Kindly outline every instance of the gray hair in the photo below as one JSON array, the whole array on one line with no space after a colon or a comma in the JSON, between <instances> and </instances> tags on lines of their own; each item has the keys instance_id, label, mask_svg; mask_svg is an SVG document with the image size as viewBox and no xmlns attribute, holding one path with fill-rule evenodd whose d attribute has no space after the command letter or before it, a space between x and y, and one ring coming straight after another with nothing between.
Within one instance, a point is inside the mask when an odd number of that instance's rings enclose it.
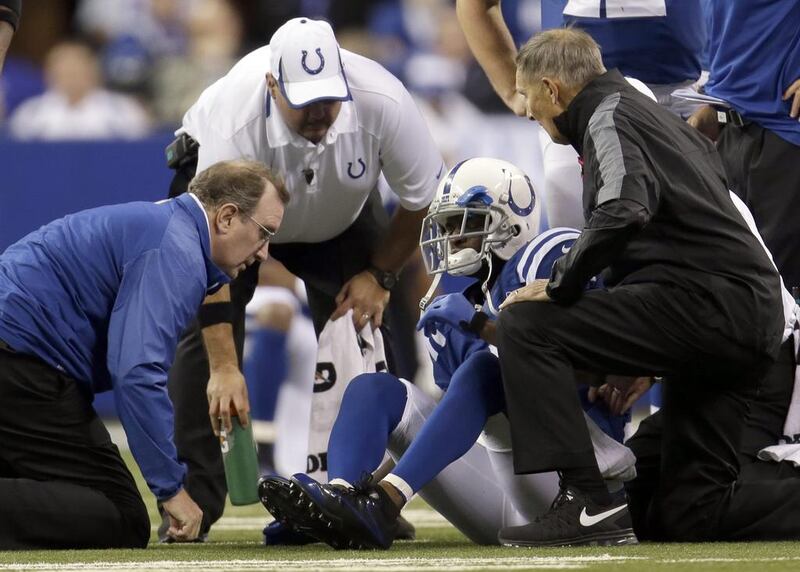
<instances>
[{"instance_id":1,"label":"gray hair","mask_svg":"<svg viewBox=\"0 0 800 572\"><path fill-rule=\"evenodd\" d=\"M217 208L227 203L235 204L243 214L248 215L253 214L268 182L275 188L283 205L287 204L289 200L289 195L284 186L284 182L262 163L249 160L229 160L215 163L195 176L189 184L188 190L196 195L203 205L212 208Z\"/></svg>"},{"instance_id":2,"label":"gray hair","mask_svg":"<svg viewBox=\"0 0 800 572\"><path fill-rule=\"evenodd\" d=\"M548 30L535 35L520 49L516 59L517 70L528 81L535 82L546 76L560 80L566 86L573 88L581 88L597 77L606 72L598 44L586 32L572 28L561 28Z\"/></svg>"}]
</instances>

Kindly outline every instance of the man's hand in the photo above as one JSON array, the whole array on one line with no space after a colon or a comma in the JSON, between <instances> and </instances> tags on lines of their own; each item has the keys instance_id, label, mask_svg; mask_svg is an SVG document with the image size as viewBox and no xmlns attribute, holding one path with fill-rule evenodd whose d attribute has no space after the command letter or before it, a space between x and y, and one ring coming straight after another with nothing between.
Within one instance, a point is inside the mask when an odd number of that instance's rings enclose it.
<instances>
[{"instance_id":1,"label":"man's hand","mask_svg":"<svg viewBox=\"0 0 800 572\"><path fill-rule=\"evenodd\" d=\"M516 303L526 301L542 302L551 301L550 297L547 295L546 290L549 280L545 279L535 280L524 286L508 294L506 298L501 304L499 308L501 310L510 305Z\"/></svg>"},{"instance_id":2,"label":"man's hand","mask_svg":"<svg viewBox=\"0 0 800 572\"><path fill-rule=\"evenodd\" d=\"M196 539L199 533L202 522L202 511L185 490L181 489L177 494L168 500L162 502L162 506L169 517L170 524L167 535L178 542L188 542Z\"/></svg>"},{"instance_id":3,"label":"man's hand","mask_svg":"<svg viewBox=\"0 0 800 572\"><path fill-rule=\"evenodd\" d=\"M605 401L612 415L620 415L630 409L635 402L651 388L653 381L652 377L633 377L608 375L603 386L589 388L588 398L590 402L595 402L598 398Z\"/></svg>"},{"instance_id":4,"label":"man's hand","mask_svg":"<svg viewBox=\"0 0 800 572\"><path fill-rule=\"evenodd\" d=\"M463 331L462 323L469 324L476 312L474 305L468 301L466 297L461 293L453 293L439 296L433 300L417 323L416 330L422 330L427 325L435 322L444 323Z\"/></svg>"},{"instance_id":5,"label":"man's hand","mask_svg":"<svg viewBox=\"0 0 800 572\"><path fill-rule=\"evenodd\" d=\"M709 105L704 105L699 108L687 119L687 123L691 126L695 128L714 142L718 139L720 132L720 127L716 109Z\"/></svg>"},{"instance_id":6,"label":"man's hand","mask_svg":"<svg viewBox=\"0 0 800 572\"><path fill-rule=\"evenodd\" d=\"M247 388L244 377L237 366L225 367L211 372L207 387L207 394L209 405L209 415L214 434L220 436L220 426L222 425L229 434L232 430L231 415L231 408L235 410L242 426L247 426L249 415L249 404Z\"/></svg>"},{"instance_id":7,"label":"man's hand","mask_svg":"<svg viewBox=\"0 0 800 572\"><path fill-rule=\"evenodd\" d=\"M330 319L335 320L346 314L349 309L353 309L353 321L356 331L360 331L366 324L371 322L373 328L379 328L382 324L383 313L389 301L390 293L379 285L376 279L369 271L365 270L352 277L342 288L335 299L337 306Z\"/></svg>"},{"instance_id":8,"label":"man's hand","mask_svg":"<svg viewBox=\"0 0 800 572\"><path fill-rule=\"evenodd\" d=\"M790 117L800 120L800 79L798 79L787 89L783 96L783 100L785 101L793 97L790 112Z\"/></svg>"}]
</instances>

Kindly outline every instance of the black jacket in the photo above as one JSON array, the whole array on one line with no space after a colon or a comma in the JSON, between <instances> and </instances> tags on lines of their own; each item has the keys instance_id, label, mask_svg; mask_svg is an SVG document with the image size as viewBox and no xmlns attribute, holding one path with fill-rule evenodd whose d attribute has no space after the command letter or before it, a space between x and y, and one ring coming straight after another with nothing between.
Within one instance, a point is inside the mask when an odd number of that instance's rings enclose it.
<instances>
[{"instance_id":1,"label":"black jacket","mask_svg":"<svg viewBox=\"0 0 800 572\"><path fill-rule=\"evenodd\" d=\"M783 324L778 273L756 237L751 232L731 200L721 162L713 144L685 122L634 89L617 70L612 70L590 82L555 121L560 132L568 138L583 160L583 201L586 227L568 254L555 264L547 292L557 303L577 300L589 278L602 272L607 286L648 282L690 289L712 298L720 311L720 327L749 327L767 345L777 348Z\"/></svg>"}]
</instances>

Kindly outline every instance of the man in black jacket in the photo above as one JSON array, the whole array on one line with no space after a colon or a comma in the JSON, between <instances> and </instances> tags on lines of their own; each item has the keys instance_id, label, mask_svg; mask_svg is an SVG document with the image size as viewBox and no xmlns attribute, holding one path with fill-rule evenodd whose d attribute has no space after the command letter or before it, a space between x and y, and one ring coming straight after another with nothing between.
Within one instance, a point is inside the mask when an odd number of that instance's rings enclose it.
<instances>
[{"instance_id":1,"label":"man in black jacket","mask_svg":"<svg viewBox=\"0 0 800 572\"><path fill-rule=\"evenodd\" d=\"M651 517L680 537L713 539L717 521L723 517L737 473L736 447L748 398L778 353L784 325L779 274L731 200L722 167L713 145L677 118L633 89L616 70L605 71L598 46L586 33L563 28L538 34L521 49L517 61L517 88L526 97L529 119L537 119L555 142L573 145L583 160L585 229L568 254L555 265L551 278L528 285L510 296L499 319L499 350L518 474L560 470L563 487L550 512L528 526L503 529L500 541L510 545L617 544L630 537L631 522L624 498L612 498L601 478L574 389L575 369L618 375L665 375L662 471L667 474L655 496ZM661 510L690 486L695 495L692 503L680 502L678 510ZM590 279L601 274L606 289L583 290ZM764 502L764 514L780 505L775 497Z\"/></svg>"}]
</instances>

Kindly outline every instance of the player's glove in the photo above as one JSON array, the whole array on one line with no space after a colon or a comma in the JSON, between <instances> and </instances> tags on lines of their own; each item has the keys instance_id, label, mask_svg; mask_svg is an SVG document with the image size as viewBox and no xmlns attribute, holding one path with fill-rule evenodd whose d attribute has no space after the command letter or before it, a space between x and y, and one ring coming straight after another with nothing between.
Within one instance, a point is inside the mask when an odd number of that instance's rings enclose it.
<instances>
[{"instance_id":1,"label":"player's glove","mask_svg":"<svg viewBox=\"0 0 800 572\"><path fill-rule=\"evenodd\" d=\"M417 323L417 330L421 330L434 323L443 323L466 332L479 333L488 318L484 313L477 310L473 304L469 302L462 293L453 293L436 297Z\"/></svg>"}]
</instances>

